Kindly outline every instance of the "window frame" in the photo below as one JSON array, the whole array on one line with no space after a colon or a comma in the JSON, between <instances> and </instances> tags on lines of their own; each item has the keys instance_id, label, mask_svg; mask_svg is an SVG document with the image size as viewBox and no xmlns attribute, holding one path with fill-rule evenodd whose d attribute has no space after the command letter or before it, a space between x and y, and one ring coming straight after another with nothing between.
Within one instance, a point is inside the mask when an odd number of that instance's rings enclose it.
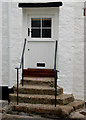
<instances>
[{"instance_id":1,"label":"window frame","mask_svg":"<svg viewBox=\"0 0 86 120\"><path fill-rule=\"evenodd\" d=\"M31 18L51 18L52 19L51 26L51 38L31 38L31 33L30 31L30 36L28 36L29 40L30 41L52 41L54 37L53 30L54 22L52 21L56 18L53 18L56 16L52 15L28 15L27 20L27 28L28 26L27 30L29 27L31 32Z\"/></svg>"},{"instance_id":2,"label":"window frame","mask_svg":"<svg viewBox=\"0 0 86 120\"><path fill-rule=\"evenodd\" d=\"M48 17L44 18L43 17L41 18L31 18L31 31L34 30L39 30L40 32L40 36L38 37L33 37L31 32L31 38L52 38L52 18L46 18ZM40 19L40 26L34 26L36 27L32 26L32 20L34 19ZM43 26L43 19L50 19L51 21L51 25L49 26ZM50 37L43 37L43 30L50 30Z\"/></svg>"}]
</instances>

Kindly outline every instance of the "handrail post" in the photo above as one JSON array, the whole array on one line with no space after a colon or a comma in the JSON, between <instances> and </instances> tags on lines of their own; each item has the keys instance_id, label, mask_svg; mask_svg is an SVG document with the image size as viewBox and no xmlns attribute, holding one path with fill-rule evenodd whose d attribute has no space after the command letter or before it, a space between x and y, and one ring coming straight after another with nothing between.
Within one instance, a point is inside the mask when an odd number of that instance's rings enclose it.
<instances>
[{"instance_id":1,"label":"handrail post","mask_svg":"<svg viewBox=\"0 0 86 120\"><path fill-rule=\"evenodd\" d=\"M25 39L23 48L22 55L20 65L20 67L19 68L15 68L17 71L17 106L19 101L18 98L18 89L19 77L19 69L22 69L22 87L23 85L23 79L24 69L23 71L24 67L24 55L26 43L26 37Z\"/></svg>"},{"instance_id":2,"label":"handrail post","mask_svg":"<svg viewBox=\"0 0 86 120\"><path fill-rule=\"evenodd\" d=\"M56 63L57 51L57 47L58 41L56 39L55 51L55 56L54 63L54 67L55 79L55 106L56 108L57 99L56 101L57 93L57 76Z\"/></svg>"},{"instance_id":3,"label":"handrail post","mask_svg":"<svg viewBox=\"0 0 86 120\"><path fill-rule=\"evenodd\" d=\"M17 69L17 106L18 104L18 88L19 76L18 77L19 73L19 68L15 68Z\"/></svg>"},{"instance_id":4,"label":"handrail post","mask_svg":"<svg viewBox=\"0 0 86 120\"><path fill-rule=\"evenodd\" d=\"M57 69L55 72L55 106L56 108L56 104L57 92Z\"/></svg>"},{"instance_id":5,"label":"handrail post","mask_svg":"<svg viewBox=\"0 0 86 120\"><path fill-rule=\"evenodd\" d=\"M21 68L22 66L22 87L23 85L23 79L24 67L24 54L26 43L26 37L25 39L23 49L21 62L20 67Z\"/></svg>"},{"instance_id":6,"label":"handrail post","mask_svg":"<svg viewBox=\"0 0 86 120\"><path fill-rule=\"evenodd\" d=\"M56 56L57 52L57 47L58 41L56 40L55 50L55 54L54 63L54 72L56 69L56 58L57 54Z\"/></svg>"},{"instance_id":7,"label":"handrail post","mask_svg":"<svg viewBox=\"0 0 86 120\"><path fill-rule=\"evenodd\" d=\"M22 61L22 87L23 85L23 75L24 69L23 71L24 67L24 58Z\"/></svg>"}]
</instances>

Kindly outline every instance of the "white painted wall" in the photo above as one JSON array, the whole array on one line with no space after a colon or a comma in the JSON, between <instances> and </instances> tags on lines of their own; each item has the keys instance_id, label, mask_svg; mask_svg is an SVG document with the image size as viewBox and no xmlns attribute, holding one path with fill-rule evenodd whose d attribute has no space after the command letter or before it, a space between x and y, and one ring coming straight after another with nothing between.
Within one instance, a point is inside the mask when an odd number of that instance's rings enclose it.
<instances>
[{"instance_id":1,"label":"white painted wall","mask_svg":"<svg viewBox=\"0 0 86 120\"><path fill-rule=\"evenodd\" d=\"M84 98L86 102L86 15L84 18ZM86 3L85 1L84 7L86 8Z\"/></svg>"},{"instance_id":2,"label":"white painted wall","mask_svg":"<svg viewBox=\"0 0 86 120\"><path fill-rule=\"evenodd\" d=\"M8 85L8 3L4 2L6 3L2 3L2 85L8 86L6 85Z\"/></svg>"},{"instance_id":3,"label":"white painted wall","mask_svg":"<svg viewBox=\"0 0 86 120\"><path fill-rule=\"evenodd\" d=\"M22 9L19 9L17 5L17 3L11 3L3 2L2 9L3 16L2 17L2 44L2 61L3 59L2 68L3 68L2 71L2 81L4 86L7 86L12 87L16 82L16 72L15 67L17 66L18 68L18 64L20 61L21 54L23 43L24 42L22 38ZM9 10L8 7L10 3L10 11L7 10ZM10 17L7 15L10 14ZM10 53L8 52L10 49ZM10 42L10 43L7 42L11 41ZM9 19L9 23L8 22ZM8 24L10 23L10 25ZM8 32L9 30L9 34ZM8 57L9 55L9 59ZM9 69L10 67L10 71Z\"/></svg>"},{"instance_id":4,"label":"white painted wall","mask_svg":"<svg viewBox=\"0 0 86 120\"><path fill-rule=\"evenodd\" d=\"M82 13L82 8L84 8L84 4L82 3L77 3L79 4L75 4L74 11L75 9L74 16L75 19L74 24L74 59L73 74L73 92L76 97L77 95L77 98L83 98L84 100L84 17Z\"/></svg>"},{"instance_id":5,"label":"white painted wall","mask_svg":"<svg viewBox=\"0 0 86 120\"><path fill-rule=\"evenodd\" d=\"M73 47L74 43L74 4L72 3L73 4L68 3L64 3L63 7L61 7L60 11L59 15L60 13L59 26L59 38L58 53L58 68L60 72L59 73L59 77L58 84L64 88L64 92L69 93L73 93L73 57L74 51Z\"/></svg>"},{"instance_id":6,"label":"white painted wall","mask_svg":"<svg viewBox=\"0 0 86 120\"><path fill-rule=\"evenodd\" d=\"M59 38L58 55L58 67L60 71L59 75L59 79L58 84L64 88L64 92L69 93L73 93L75 97L75 98L84 99L84 18L82 14L82 9L84 5L83 3L64 3L64 5L60 10L60 15L59 34Z\"/></svg>"},{"instance_id":7,"label":"white painted wall","mask_svg":"<svg viewBox=\"0 0 86 120\"><path fill-rule=\"evenodd\" d=\"M2 2L0 2L0 87L2 84ZM2 90L0 94L1 96L2 92Z\"/></svg>"},{"instance_id":8,"label":"white painted wall","mask_svg":"<svg viewBox=\"0 0 86 120\"><path fill-rule=\"evenodd\" d=\"M82 14L83 3L69 2L64 2L63 6L61 8L60 6L59 21L59 41L58 50L57 67L59 70L60 71L59 76L58 84L64 88L64 92L67 93L73 93L76 98L83 99L84 97L84 18ZM10 82L9 86L12 87L16 82L16 75L15 66L20 62L20 58L23 44L22 33L22 9L21 9L17 7L17 3L11 3L11 8L12 10L10 11L11 16L10 27L11 27L10 34L11 34L10 39L10 77ZM3 27L3 33L5 32L5 34L3 34L3 37L5 39L2 39L3 43L3 48L7 47L5 48L7 49L3 49L3 64L2 62L3 68L3 72L2 70L3 78L3 85L7 84L8 82L8 52L7 43L8 41L6 32L8 24L5 22L6 23L2 23ZM3 7L3 17L2 17L6 22L7 16L5 12L6 12L7 7L6 3L4 3L6 7L4 10L4 4Z\"/></svg>"}]
</instances>

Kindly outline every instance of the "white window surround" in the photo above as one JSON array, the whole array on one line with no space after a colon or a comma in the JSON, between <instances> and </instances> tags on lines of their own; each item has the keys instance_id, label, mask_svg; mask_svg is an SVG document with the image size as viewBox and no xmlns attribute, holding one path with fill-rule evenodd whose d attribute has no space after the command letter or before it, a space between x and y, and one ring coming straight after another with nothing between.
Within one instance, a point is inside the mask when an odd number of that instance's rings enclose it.
<instances>
[{"instance_id":1,"label":"white window surround","mask_svg":"<svg viewBox=\"0 0 86 120\"><path fill-rule=\"evenodd\" d=\"M52 41L52 39L54 39L54 37L53 37L53 29L54 29L53 20L54 19L54 16L46 15L46 16L45 15L32 15L32 16L30 15L28 17L29 20L30 20L29 23L31 23L31 18L45 18L46 17L46 18L52 18L52 31L51 31L52 33L51 33L51 38L31 38L31 33L30 36L27 37L27 39L29 39L29 41ZM28 29L28 26L30 27L30 30L31 30L31 26L27 25L27 29ZM27 24L28 24L28 23Z\"/></svg>"},{"instance_id":2,"label":"white window surround","mask_svg":"<svg viewBox=\"0 0 86 120\"><path fill-rule=\"evenodd\" d=\"M28 41L32 41L32 42L36 41L48 41L52 42L56 41L56 38L58 41L58 31L59 17L59 8L36 8L32 9L28 8L29 9L23 9L23 27L24 25L23 29L24 33L23 31L23 37L28 39L26 40ZM30 22L27 21L29 16L29 18L33 17L36 18L34 17L39 17L39 15L41 19L41 17L45 17L45 16L49 18L51 17L52 19L52 38L41 38L42 39L40 40L40 38L35 38L31 38L31 36L28 37L28 28L31 26L27 25L31 22L29 21ZM54 28L54 32L53 30ZM53 21L54 20L56 21Z\"/></svg>"},{"instance_id":3,"label":"white window surround","mask_svg":"<svg viewBox=\"0 0 86 120\"><path fill-rule=\"evenodd\" d=\"M52 38L52 18L51 17L49 18L45 16L45 17L38 18L40 17L38 17L34 18L36 17L31 18L31 22L30 25L31 23L30 28L30 32L28 31L30 34L31 32L31 38ZM45 33L45 31L46 31L46 32ZM36 35L36 33L37 33L37 34Z\"/></svg>"}]
</instances>

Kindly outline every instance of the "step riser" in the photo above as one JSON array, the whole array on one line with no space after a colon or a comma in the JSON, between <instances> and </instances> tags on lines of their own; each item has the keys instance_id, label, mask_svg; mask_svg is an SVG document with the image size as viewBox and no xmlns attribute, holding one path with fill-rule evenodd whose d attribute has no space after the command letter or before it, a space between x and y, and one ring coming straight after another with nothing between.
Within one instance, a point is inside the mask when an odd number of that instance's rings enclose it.
<instances>
[{"instance_id":1,"label":"step riser","mask_svg":"<svg viewBox=\"0 0 86 120\"><path fill-rule=\"evenodd\" d=\"M52 69L24 69L24 76L27 77L54 77L55 75L54 70Z\"/></svg>"},{"instance_id":2,"label":"step riser","mask_svg":"<svg viewBox=\"0 0 86 120\"><path fill-rule=\"evenodd\" d=\"M30 98L20 97L19 95L19 102L21 103L25 103L38 104L51 104L51 105L55 104L55 99L39 98ZM72 97L68 98L67 98L63 100L59 99L57 99L57 104L61 105L65 105L69 103L74 101L74 98ZM12 102L16 102L17 98L16 96L10 96L10 99Z\"/></svg>"},{"instance_id":3,"label":"step riser","mask_svg":"<svg viewBox=\"0 0 86 120\"><path fill-rule=\"evenodd\" d=\"M24 73L24 77L54 77L54 74L48 74L50 75L43 73L45 74L41 74L33 73L35 74Z\"/></svg>"},{"instance_id":4,"label":"step riser","mask_svg":"<svg viewBox=\"0 0 86 120\"><path fill-rule=\"evenodd\" d=\"M39 85L45 86L54 87L55 85L54 81L49 82L37 81L24 80L24 82L23 80L24 85L38 85L41 86ZM22 80L21 83L22 85Z\"/></svg>"},{"instance_id":5,"label":"step riser","mask_svg":"<svg viewBox=\"0 0 86 120\"><path fill-rule=\"evenodd\" d=\"M38 89L40 90L34 89L29 89L19 88L19 93L26 94L32 94L45 95L55 95L55 90L46 90ZM63 89L62 88L58 90L57 91L57 95L61 95L63 93ZM15 89L14 87L14 93L18 92L17 91L16 87Z\"/></svg>"},{"instance_id":6,"label":"step riser","mask_svg":"<svg viewBox=\"0 0 86 120\"><path fill-rule=\"evenodd\" d=\"M45 95L55 95L55 91L49 90L43 90L39 89L41 90L31 89L33 90L29 89L28 90L24 89L20 89L19 87L19 93L26 94L32 94ZM63 89L62 89L58 91L57 94L57 95L61 95L63 93ZM17 93L17 90L15 88L14 93Z\"/></svg>"}]
</instances>

